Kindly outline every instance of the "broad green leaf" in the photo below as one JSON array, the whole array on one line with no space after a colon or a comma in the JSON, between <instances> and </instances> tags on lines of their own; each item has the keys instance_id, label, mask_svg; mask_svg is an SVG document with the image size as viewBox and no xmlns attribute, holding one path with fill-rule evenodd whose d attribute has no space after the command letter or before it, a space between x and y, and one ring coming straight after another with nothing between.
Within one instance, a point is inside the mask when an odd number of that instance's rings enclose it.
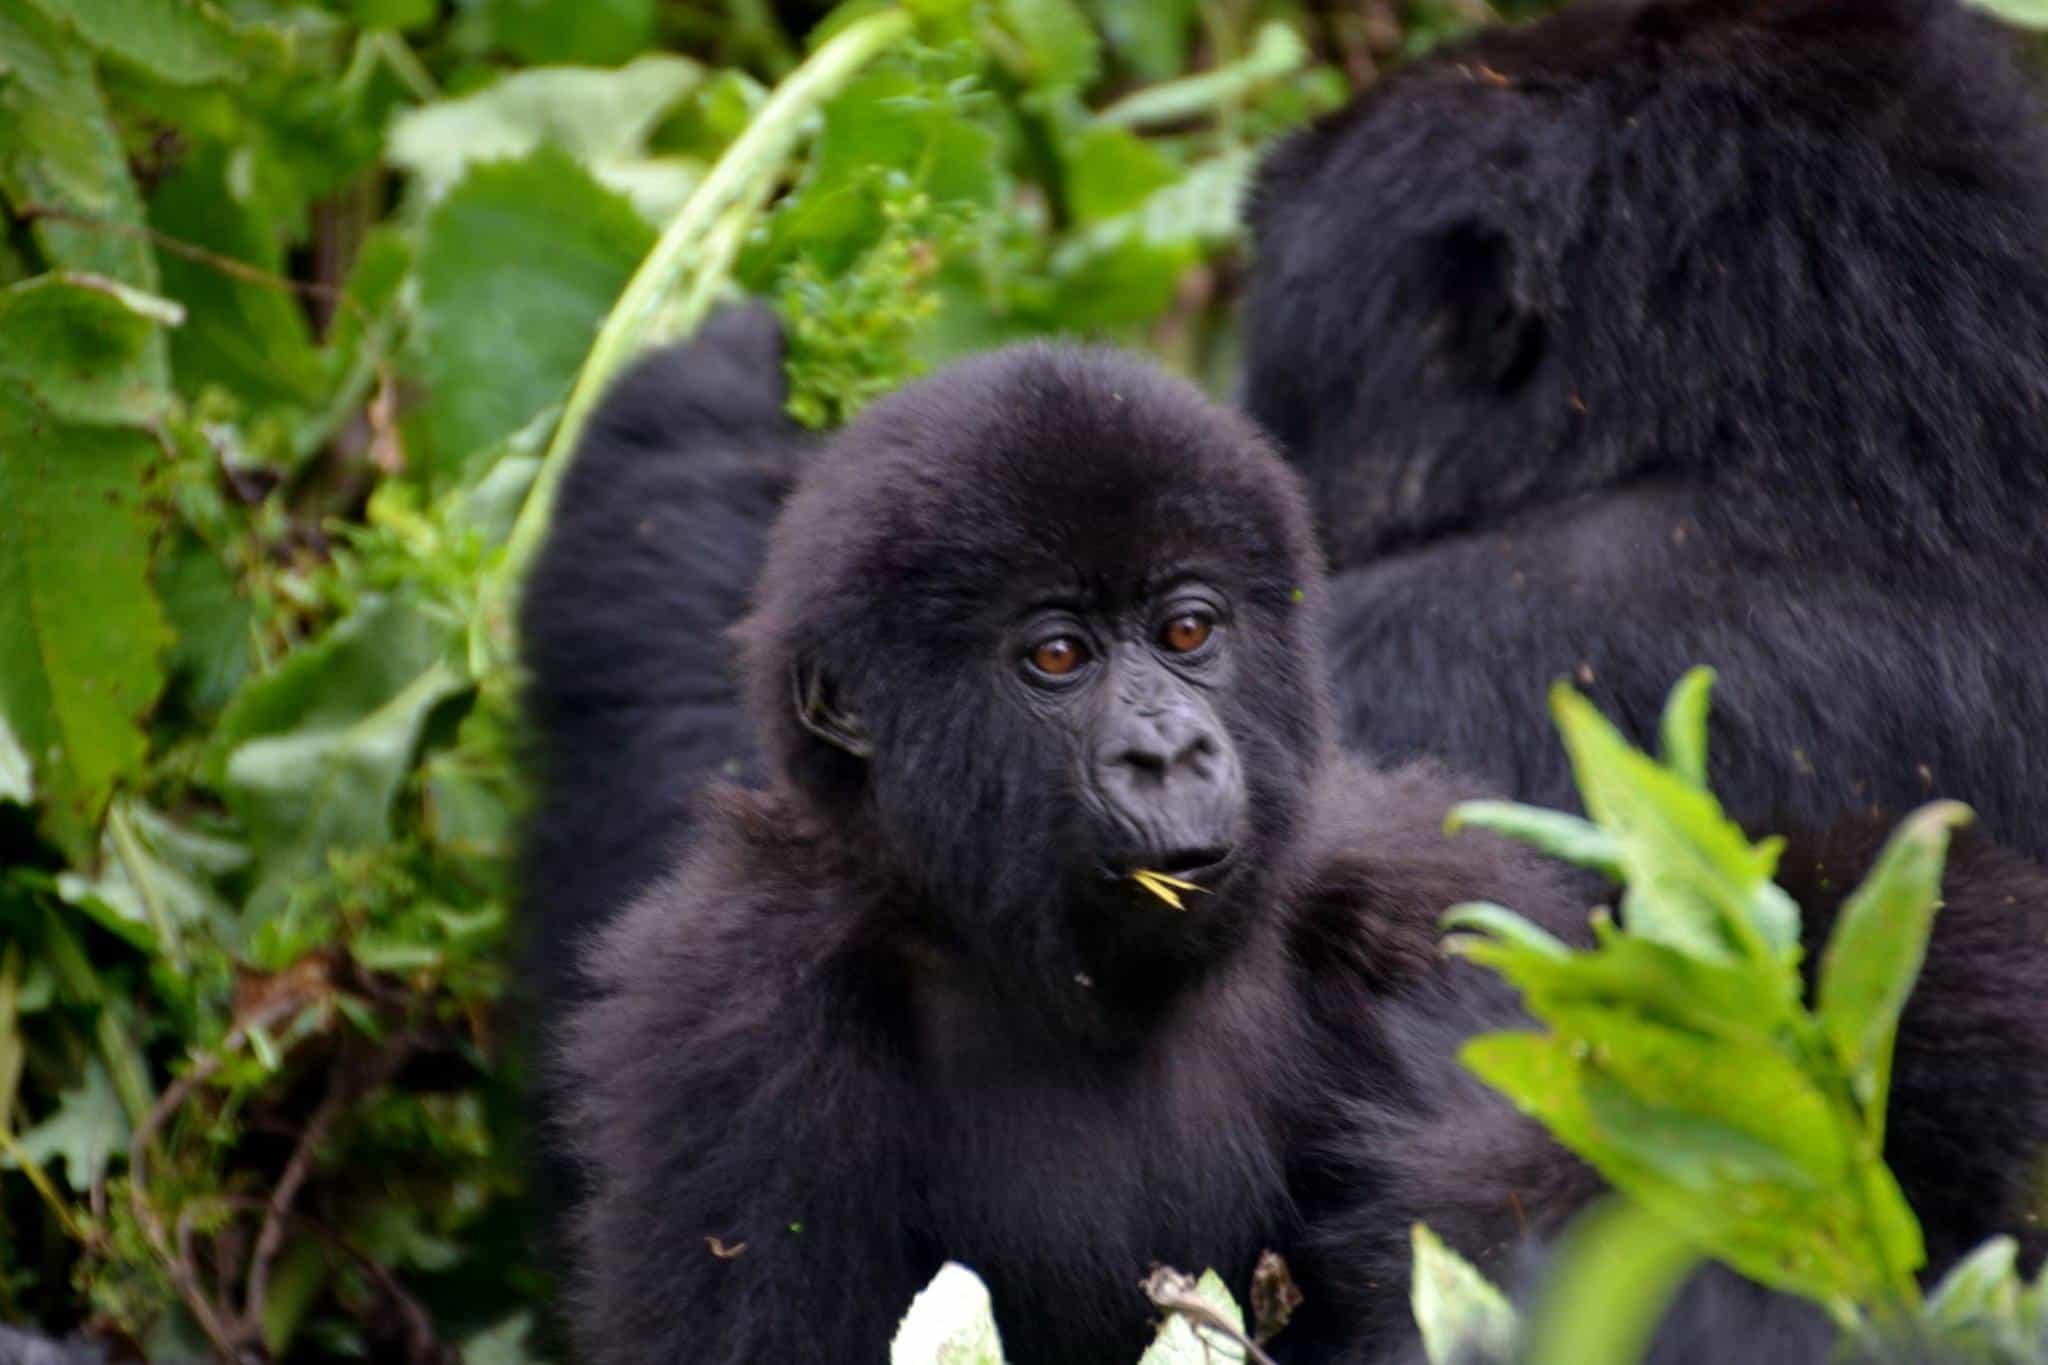
<instances>
[{"instance_id":1,"label":"broad green leaf","mask_svg":"<svg viewBox=\"0 0 2048 1365\"><path fill-rule=\"evenodd\" d=\"M656 0L484 0L480 7L496 44L529 63L611 65L655 47Z\"/></svg>"},{"instance_id":2,"label":"broad green leaf","mask_svg":"<svg viewBox=\"0 0 2048 1365\"><path fill-rule=\"evenodd\" d=\"M161 265L165 291L186 307L188 322L171 335L172 366L178 388L189 397L218 385L252 406L311 411L324 400L327 376L324 363L314 347L306 313L289 290L234 277L216 265L165 252ZM170 236L277 277L287 269L282 246L239 184L234 168L238 152L210 145L188 154L152 194L148 208L153 227Z\"/></svg>"},{"instance_id":3,"label":"broad green leaf","mask_svg":"<svg viewBox=\"0 0 2048 1365\"><path fill-rule=\"evenodd\" d=\"M1150 1346L1139 1359L1138 1365L1239 1365L1247 1358L1241 1342L1214 1330L1198 1330L1184 1313L1168 1313ZM1242 1312L1219 1275L1213 1270L1206 1270L1195 1284L1193 1295L1240 1335L1245 1331Z\"/></svg>"},{"instance_id":4,"label":"broad green leaf","mask_svg":"<svg viewBox=\"0 0 2048 1365\"><path fill-rule=\"evenodd\" d=\"M58 896L145 952L181 959L180 941L193 931L204 931L214 942L232 944L236 938L233 911L209 883L212 876L235 869L246 861L246 852L236 845L184 830L164 816L134 800L118 800L102 840L98 875L67 871L56 878Z\"/></svg>"},{"instance_id":5,"label":"broad green leaf","mask_svg":"<svg viewBox=\"0 0 2048 1365\"><path fill-rule=\"evenodd\" d=\"M1195 0L1087 0L1087 7L1114 52L1142 79L1157 81L1180 73L1186 65L1199 11Z\"/></svg>"},{"instance_id":6,"label":"broad green leaf","mask_svg":"<svg viewBox=\"0 0 2048 1365\"><path fill-rule=\"evenodd\" d=\"M236 71L242 43L217 7L206 0L30 0L53 22L67 25L94 48L171 83L188 84L224 79Z\"/></svg>"},{"instance_id":7,"label":"broad green leaf","mask_svg":"<svg viewBox=\"0 0 2048 1365\"><path fill-rule=\"evenodd\" d=\"M548 406L562 401L612 304L653 241L653 232L629 203L599 185L563 152L544 146L522 160L474 166L436 208L428 221L420 268L422 350L429 394L426 421L434 469L445 474L478 469L494 448Z\"/></svg>"},{"instance_id":8,"label":"broad green leaf","mask_svg":"<svg viewBox=\"0 0 2048 1365\"><path fill-rule=\"evenodd\" d=\"M1154 145L1125 130L1111 127L1092 127L1066 144L1062 151L1068 208L1078 223L1089 224L1138 208L1150 194L1178 180L1182 171Z\"/></svg>"},{"instance_id":9,"label":"broad green leaf","mask_svg":"<svg viewBox=\"0 0 2048 1365\"><path fill-rule=\"evenodd\" d=\"M233 746L222 765L225 794L250 835L258 861L258 883L249 900L248 914L258 920L275 911L298 883L322 870L329 851L374 845L391 838L390 806L409 768L425 719L434 706L463 689L466 681L451 663L459 635L456 623L392 598L372 598L317 643L299 648L274 673L246 687L219 726L221 744Z\"/></svg>"},{"instance_id":10,"label":"broad green leaf","mask_svg":"<svg viewBox=\"0 0 2048 1365\"><path fill-rule=\"evenodd\" d=\"M105 1065L96 1058L88 1063L82 1077L62 1093L55 1113L18 1136L21 1150L40 1166L60 1161L70 1190L81 1193L92 1189L115 1155L125 1156L130 1134L130 1121Z\"/></svg>"},{"instance_id":11,"label":"broad green leaf","mask_svg":"<svg viewBox=\"0 0 2048 1365\"><path fill-rule=\"evenodd\" d=\"M1657 1324L1688 1273L1699 1262L1699 1249L1665 1222L1624 1199L1609 1199L1576 1218L1554 1255L1544 1289L1530 1323L1525 1365L1634 1365L1644 1357Z\"/></svg>"},{"instance_id":12,"label":"broad green leaf","mask_svg":"<svg viewBox=\"0 0 2048 1365\"><path fill-rule=\"evenodd\" d=\"M686 191L700 173L683 161L649 161L646 137L667 112L704 78L699 64L670 55L648 55L615 70L562 67L516 72L473 94L422 107L396 118L389 134L391 162L413 173L431 197L438 198L474 163L519 158L546 144L563 150L610 187L630 195L646 214L676 198L676 189ZM658 200L642 202L652 192Z\"/></svg>"},{"instance_id":13,"label":"broad green leaf","mask_svg":"<svg viewBox=\"0 0 2048 1365\"><path fill-rule=\"evenodd\" d=\"M160 287L155 256L138 232L143 223L142 207L87 49L24 3L0 9L0 189L16 211L32 206L61 212L35 219L30 230L39 248L53 267L103 276L154 294ZM151 339L144 374L153 383L162 383L167 371L162 340Z\"/></svg>"},{"instance_id":14,"label":"broad green leaf","mask_svg":"<svg viewBox=\"0 0 2048 1365\"><path fill-rule=\"evenodd\" d=\"M1874 1141L1882 1142L1893 1049L1899 1018L1923 964L1941 892L1941 880L1951 833L1972 818L1966 806L1942 801L1916 811L1895 831L1861 886L1844 903L1823 956L1817 994L1817 1014L1862 1105Z\"/></svg>"},{"instance_id":15,"label":"broad green leaf","mask_svg":"<svg viewBox=\"0 0 2048 1365\"><path fill-rule=\"evenodd\" d=\"M147 577L151 531L144 500L146 479L159 451L148 437L125 428L83 426L60 421L8 380L0 379L0 712L33 765L43 831L77 863L89 860L99 816L115 783L138 768L147 747L138 720L161 688L166 629Z\"/></svg>"},{"instance_id":16,"label":"broad green leaf","mask_svg":"<svg viewBox=\"0 0 2048 1365\"><path fill-rule=\"evenodd\" d=\"M41 275L0 290L0 378L16 379L53 415L81 422L146 422L161 412L168 396L158 385L152 354L160 326L177 326L185 317L179 305L101 276L61 272Z\"/></svg>"},{"instance_id":17,"label":"broad green leaf","mask_svg":"<svg viewBox=\"0 0 2048 1365\"><path fill-rule=\"evenodd\" d=\"M989 1292L981 1279L965 1266L949 1261L911 1303L891 1343L890 1365L1002 1365L1004 1359Z\"/></svg>"},{"instance_id":18,"label":"broad green leaf","mask_svg":"<svg viewBox=\"0 0 2048 1365\"><path fill-rule=\"evenodd\" d=\"M1474 1357L1489 1361L1510 1360L1521 1327L1515 1310L1500 1290L1424 1225L1417 1222L1412 1229L1413 1265L1411 1300L1413 1314L1431 1365L1457 1365Z\"/></svg>"},{"instance_id":19,"label":"broad green leaf","mask_svg":"<svg viewBox=\"0 0 2048 1365\"><path fill-rule=\"evenodd\" d=\"M1082 88L1093 82L1099 70L1098 41L1094 31L1074 0L997 0L995 10L1002 23L1020 42L1026 59L1019 74L1029 85L1042 89L1059 87Z\"/></svg>"},{"instance_id":20,"label":"broad green leaf","mask_svg":"<svg viewBox=\"0 0 2048 1365\"><path fill-rule=\"evenodd\" d=\"M1615 839L1595 824L1568 813L1503 801L1467 801L1455 807L1445 825L1448 833L1474 828L1529 844L1558 859L1617 876L1621 869L1620 849Z\"/></svg>"},{"instance_id":21,"label":"broad green leaf","mask_svg":"<svg viewBox=\"0 0 2048 1365\"><path fill-rule=\"evenodd\" d=\"M1715 674L1711 669L1701 667L1689 671L1672 691L1662 714L1660 728L1661 757L1664 764L1686 780L1703 789L1708 785L1708 717Z\"/></svg>"}]
</instances>

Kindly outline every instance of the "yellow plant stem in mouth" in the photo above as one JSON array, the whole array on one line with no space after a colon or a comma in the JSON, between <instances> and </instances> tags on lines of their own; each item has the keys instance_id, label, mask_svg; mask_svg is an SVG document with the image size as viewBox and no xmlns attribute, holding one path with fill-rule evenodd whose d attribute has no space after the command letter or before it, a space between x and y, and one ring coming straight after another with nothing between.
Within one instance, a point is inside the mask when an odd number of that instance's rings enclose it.
<instances>
[{"instance_id":1,"label":"yellow plant stem in mouth","mask_svg":"<svg viewBox=\"0 0 2048 1365\"><path fill-rule=\"evenodd\" d=\"M1159 872L1146 869L1139 869L1130 874L1132 880L1176 910L1185 910L1186 906L1180 894L1185 892L1203 893L1206 889L1194 883Z\"/></svg>"}]
</instances>

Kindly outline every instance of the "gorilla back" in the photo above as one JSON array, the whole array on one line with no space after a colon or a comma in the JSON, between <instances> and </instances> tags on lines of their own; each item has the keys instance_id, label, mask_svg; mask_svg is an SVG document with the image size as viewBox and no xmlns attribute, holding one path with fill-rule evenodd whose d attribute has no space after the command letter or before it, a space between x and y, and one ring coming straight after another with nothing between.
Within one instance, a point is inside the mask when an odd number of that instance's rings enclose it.
<instances>
[{"instance_id":1,"label":"gorilla back","mask_svg":"<svg viewBox=\"0 0 2048 1365\"><path fill-rule=\"evenodd\" d=\"M1715 786L1750 824L1809 823L1855 803L1895 815L1932 794L1970 801L1992 832L2036 854L2048 852L2048 761L2017 737L2048 730L2048 450L2048 132L2008 45L1989 23L1948 0L1640 0L1587 5L1445 50L1280 147L1263 168L1252 212L1259 256L1248 314L1248 404L1307 472L1335 565L1333 657L1344 737L1387 759L1434 752L1545 804L1570 801L1569 779L1537 708L1546 682L1570 675L1639 737L1647 737L1666 687L1692 663L1718 667Z\"/></svg>"}]
</instances>

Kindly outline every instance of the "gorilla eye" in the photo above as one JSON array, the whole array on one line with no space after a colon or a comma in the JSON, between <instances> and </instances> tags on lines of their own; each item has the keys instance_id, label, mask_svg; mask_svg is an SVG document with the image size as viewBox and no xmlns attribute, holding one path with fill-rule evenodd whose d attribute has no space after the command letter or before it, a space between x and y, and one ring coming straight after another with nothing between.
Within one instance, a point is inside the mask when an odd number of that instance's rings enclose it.
<instances>
[{"instance_id":1,"label":"gorilla eye","mask_svg":"<svg viewBox=\"0 0 2048 1365\"><path fill-rule=\"evenodd\" d=\"M1198 650L1211 639L1214 625L1213 619L1202 613L1188 612L1171 619L1160 634L1161 643L1172 652L1186 655Z\"/></svg>"},{"instance_id":2,"label":"gorilla eye","mask_svg":"<svg viewBox=\"0 0 2048 1365\"><path fill-rule=\"evenodd\" d=\"M1066 677L1086 662L1089 656L1086 645L1079 639L1069 636L1059 636L1041 642L1032 648L1029 657L1032 666L1040 673L1053 677Z\"/></svg>"}]
</instances>

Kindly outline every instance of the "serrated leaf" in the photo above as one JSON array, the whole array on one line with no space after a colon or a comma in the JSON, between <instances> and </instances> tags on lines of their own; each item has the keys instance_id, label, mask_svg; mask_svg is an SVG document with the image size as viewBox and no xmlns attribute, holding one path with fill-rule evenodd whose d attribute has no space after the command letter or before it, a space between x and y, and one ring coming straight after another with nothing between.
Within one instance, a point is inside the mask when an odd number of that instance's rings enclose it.
<instances>
[{"instance_id":1,"label":"serrated leaf","mask_svg":"<svg viewBox=\"0 0 2048 1365\"><path fill-rule=\"evenodd\" d=\"M142 494L158 450L149 437L124 428L83 426L62 421L32 400L16 383L0 378L0 711L30 760L40 796L41 828L75 863L90 860L97 823L115 782L137 770L147 749L138 719L161 690L166 629L148 577L151 530Z\"/></svg>"},{"instance_id":2,"label":"serrated leaf","mask_svg":"<svg viewBox=\"0 0 2048 1365\"><path fill-rule=\"evenodd\" d=\"M1247 1358L1241 1341L1212 1330L1199 1330L1184 1313L1169 1313L1149 1347L1139 1359L1138 1365L1238 1365ZM1204 1271L1194 1286L1194 1296L1242 1336L1245 1330L1242 1312L1220 1276L1213 1269Z\"/></svg>"},{"instance_id":3,"label":"serrated leaf","mask_svg":"<svg viewBox=\"0 0 2048 1365\"><path fill-rule=\"evenodd\" d=\"M1935 913L1940 903L1942 874L1952 832L1972 817L1966 806L1942 801L1915 811L1892 835L1865 880L1843 905L1822 959L1815 1011L1850 1080L1874 1138L1881 1139L1898 1021L1924 961Z\"/></svg>"},{"instance_id":4,"label":"serrated leaf","mask_svg":"<svg viewBox=\"0 0 2048 1365\"><path fill-rule=\"evenodd\" d=\"M53 22L66 25L93 48L173 84L192 84L223 79L237 71L242 43L224 15L213 5L202 0L30 0Z\"/></svg>"},{"instance_id":5,"label":"serrated leaf","mask_svg":"<svg viewBox=\"0 0 2048 1365\"><path fill-rule=\"evenodd\" d=\"M155 256L140 233L143 223L141 203L87 48L25 4L0 9L0 188L16 210L29 206L62 211L37 218L29 230L51 266L111 278L149 293L160 292ZM148 344L144 373L151 384L163 384L168 372L161 338Z\"/></svg>"},{"instance_id":6,"label":"serrated leaf","mask_svg":"<svg viewBox=\"0 0 2048 1365\"><path fill-rule=\"evenodd\" d=\"M524 159L472 167L429 217L420 265L422 347L429 394L426 419L435 471L448 474L479 468L495 446L523 427L542 409L562 401L613 302L653 242L653 232L628 202L598 184L563 152L544 146Z\"/></svg>"},{"instance_id":7,"label":"serrated leaf","mask_svg":"<svg viewBox=\"0 0 2048 1365\"><path fill-rule=\"evenodd\" d=\"M981 1279L965 1266L948 1261L908 1308L891 1343L890 1365L1003 1365L1003 1354L989 1293Z\"/></svg>"},{"instance_id":8,"label":"serrated leaf","mask_svg":"<svg viewBox=\"0 0 2048 1365\"><path fill-rule=\"evenodd\" d=\"M219 724L220 744L231 747L221 768L225 795L249 832L258 863L258 880L245 913L257 921L277 909L295 885L322 870L329 851L379 844L391 838L390 806L409 768L427 713L468 684L451 663L460 633L455 623L393 598L372 598L317 643L299 648L274 673L249 685Z\"/></svg>"},{"instance_id":9,"label":"serrated leaf","mask_svg":"<svg viewBox=\"0 0 2048 1365\"><path fill-rule=\"evenodd\" d=\"M130 1132L130 1121L104 1064L94 1058L76 1084L62 1091L55 1113L18 1136L21 1151L41 1166L60 1161L70 1190L82 1193L93 1188L115 1154L125 1154Z\"/></svg>"},{"instance_id":10,"label":"serrated leaf","mask_svg":"<svg viewBox=\"0 0 2048 1365\"><path fill-rule=\"evenodd\" d=\"M475 93L406 112L394 121L389 136L389 159L415 175L431 198L439 198L474 163L523 157L544 144L560 148L610 186L631 196L646 214L696 179L684 164L648 160L647 137L664 115L703 80L703 67L684 58L661 54L644 56L616 70L558 67L516 72Z\"/></svg>"},{"instance_id":11,"label":"serrated leaf","mask_svg":"<svg viewBox=\"0 0 2048 1365\"><path fill-rule=\"evenodd\" d=\"M177 326L185 316L178 304L102 276L59 272L41 275L0 290L0 377L17 379L44 407L58 416L81 422L146 422L161 413L168 398L152 371L151 354L160 326Z\"/></svg>"},{"instance_id":12,"label":"serrated leaf","mask_svg":"<svg viewBox=\"0 0 2048 1365\"><path fill-rule=\"evenodd\" d=\"M1469 1360L1505 1361L1511 1358L1519 1330L1518 1316L1507 1298L1471 1264L1448 1247L1426 1226L1418 1222L1412 1229L1413 1263L1411 1306L1430 1365L1456 1365Z\"/></svg>"}]
</instances>

